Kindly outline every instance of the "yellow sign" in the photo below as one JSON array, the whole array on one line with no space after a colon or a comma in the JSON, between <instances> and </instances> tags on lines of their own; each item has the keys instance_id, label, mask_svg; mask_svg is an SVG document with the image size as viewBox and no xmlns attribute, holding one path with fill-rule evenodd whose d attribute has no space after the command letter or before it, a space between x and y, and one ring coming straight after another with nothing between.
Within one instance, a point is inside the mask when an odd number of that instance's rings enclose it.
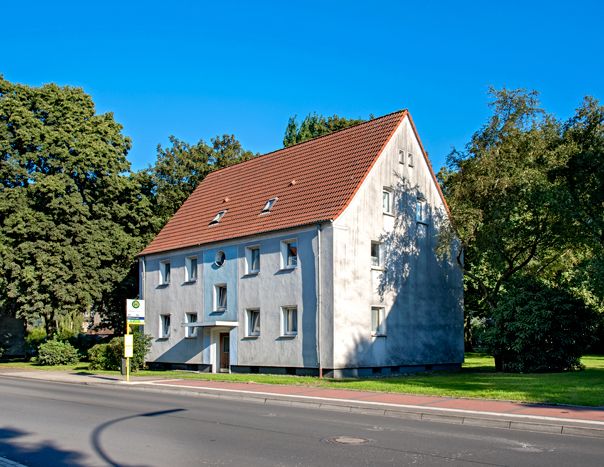
<instances>
[{"instance_id":1,"label":"yellow sign","mask_svg":"<svg viewBox=\"0 0 604 467\"><path fill-rule=\"evenodd\" d=\"M131 334L128 334L124 335L124 357L127 358L132 358L133 356L133 335Z\"/></svg>"}]
</instances>

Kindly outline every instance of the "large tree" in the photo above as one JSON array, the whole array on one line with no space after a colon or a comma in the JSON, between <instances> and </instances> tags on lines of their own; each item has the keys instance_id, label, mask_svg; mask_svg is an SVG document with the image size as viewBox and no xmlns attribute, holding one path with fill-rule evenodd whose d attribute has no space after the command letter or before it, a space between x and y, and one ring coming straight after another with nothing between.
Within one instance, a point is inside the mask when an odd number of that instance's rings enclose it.
<instances>
[{"instance_id":1,"label":"large tree","mask_svg":"<svg viewBox=\"0 0 604 467\"><path fill-rule=\"evenodd\" d=\"M455 151L449 156L447 167L438 174L453 217L454 228L463 245L464 256L457 259L464 265L466 293L466 331L470 330L469 321L476 316L492 319L504 294L508 303L519 277L542 281L550 287L567 290L584 299L590 294L586 286L593 277L594 266L598 264L597 240L601 232L598 186L602 186L602 178L597 165L602 158L601 141L602 109L590 98L568 122L562 122L540 109L536 92L505 90L493 91L493 113L486 125L474 134L464 151Z\"/></svg>"},{"instance_id":2,"label":"large tree","mask_svg":"<svg viewBox=\"0 0 604 467\"><path fill-rule=\"evenodd\" d=\"M304 118L301 123L297 123L297 116L290 117L286 129L283 142L284 146L287 147L303 142L307 140L321 136L364 122L366 120L360 119L349 119L335 115L326 117L315 113L311 113Z\"/></svg>"},{"instance_id":3,"label":"large tree","mask_svg":"<svg viewBox=\"0 0 604 467\"><path fill-rule=\"evenodd\" d=\"M226 167L239 162L247 160L255 155L251 152L243 149L239 141L232 135L211 138L211 145L201 140L197 144L191 145L170 135L170 146L164 147L158 144L156 164L150 168L140 177L146 177L146 183L154 202L154 210L163 225L168 220L189 196L195 188L211 171Z\"/></svg>"},{"instance_id":4,"label":"large tree","mask_svg":"<svg viewBox=\"0 0 604 467\"><path fill-rule=\"evenodd\" d=\"M0 283L2 290L0 305L4 313L34 321L42 318L49 334L56 331L57 322L67 316L85 312L109 299L114 289L128 274L135 254L141 249L156 226L149 199L142 194L139 180L132 174L126 156L131 144L111 113L96 114L92 99L79 88L51 84L35 87L11 83L0 76Z\"/></svg>"}]
</instances>

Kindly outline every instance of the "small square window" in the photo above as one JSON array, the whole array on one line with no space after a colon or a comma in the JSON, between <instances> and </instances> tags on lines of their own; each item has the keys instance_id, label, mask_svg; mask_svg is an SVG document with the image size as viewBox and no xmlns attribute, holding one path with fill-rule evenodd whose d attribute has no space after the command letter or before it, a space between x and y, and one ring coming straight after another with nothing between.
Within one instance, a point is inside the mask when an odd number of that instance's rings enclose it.
<instances>
[{"instance_id":1,"label":"small square window","mask_svg":"<svg viewBox=\"0 0 604 467\"><path fill-rule=\"evenodd\" d=\"M372 336L385 336L386 334L385 309L382 307L371 307L371 328Z\"/></svg>"},{"instance_id":2,"label":"small square window","mask_svg":"<svg viewBox=\"0 0 604 467\"><path fill-rule=\"evenodd\" d=\"M262 213L266 213L270 212L276 202L277 202L278 198L276 197L269 199L265 204L262 210Z\"/></svg>"},{"instance_id":3,"label":"small square window","mask_svg":"<svg viewBox=\"0 0 604 467\"><path fill-rule=\"evenodd\" d=\"M282 265L282 269L291 269L296 267L298 263L298 255L297 240L289 240L281 242Z\"/></svg>"},{"instance_id":4,"label":"small square window","mask_svg":"<svg viewBox=\"0 0 604 467\"><path fill-rule=\"evenodd\" d=\"M211 225L218 224L224 216L226 214L227 210L220 210L216 215L210 222L209 225Z\"/></svg>"},{"instance_id":5,"label":"small square window","mask_svg":"<svg viewBox=\"0 0 604 467\"><path fill-rule=\"evenodd\" d=\"M391 190L384 187L383 192L383 212L387 214L392 214L393 212L393 194Z\"/></svg>"},{"instance_id":6,"label":"small square window","mask_svg":"<svg viewBox=\"0 0 604 467\"><path fill-rule=\"evenodd\" d=\"M161 315L160 316L160 321L159 338L168 338L170 335L170 314L163 314Z\"/></svg>"},{"instance_id":7,"label":"small square window","mask_svg":"<svg viewBox=\"0 0 604 467\"><path fill-rule=\"evenodd\" d=\"M246 274L255 274L259 272L260 268L260 249L258 246L246 247Z\"/></svg>"},{"instance_id":8,"label":"small square window","mask_svg":"<svg viewBox=\"0 0 604 467\"><path fill-rule=\"evenodd\" d=\"M408 165L409 167L413 167L414 165L414 157L413 153L408 152L407 159Z\"/></svg>"},{"instance_id":9,"label":"small square window","mask_svg":"<svg viewBox=\"0 0 604 467\"><path fill-rule=\"evenodd\" d=\"M399 149L399 163L404 165L405 163L405 151L401 149L400 151Z\"/></svg>"},{"instance_id":10,"label":"small square window","mask_svg":"<svg viewBox=\"0 0 604 467\"><path fill-rule=\"evenodd\" d=\"M197 329L199 329L195 326L186 326L185 329L185 337L188 338L193 338L197 337ZM197 313L186 313L185 316L185 322L186 324L197 323Z\"/></svg>"},{"instance_id":11,"label":"small square window","mask_svg":"<svg viewBox=\"0 0 604 467\"><path fill-rule=\"evenodd\" d=\"M214 289L215 293L214 294L214 311L221 312L227 310L227 286L224 284L218 284L220 285L215 285Z\"/></svg>"},{"instance_id":12,"label":"small square window","mask_svg":"<svg viewBox=\"0 0 604 467\"><path fill-rule=\"evenodd\" d=\"M374 267L378 267L382 266L381 243L376 241L372 241L371 244L371 266Z\"/></svg>"},{"instance_id":13,"label":"small square window","mask_svg":"<svg viewBox=\"0 0 604 467\"><path fill-rule=\"evenodd\" d=\"M245 312L247 313L247 317L246 336L249 337L256 337L260 335L260 310L256 309L249 309Z\"/></svg>"},{"instance_id":14,"label":"small square window","mask_svg":"<svg viewBox=\"0 0 604 467\"><path fill-rule=\"evenodd\" d=\"M282 307L282 336L296 336L298 327L298 318L297 307L293 306L286 307Z\"/></svg>"},{"instance_id":15,"label":"small square window","mask_svg":"<svg viewBox=\"0 0 604 467\"><path fill-rule=\"evenodd\" d=\"M185 260L185 266L186 282L195 282L197 279L197 257L186 257Z\"/></svg>"},{"instance_id":16,"label":"small square window","mask_svg":"<svg viewBox=\"0 0 604 467\"><path fill-rule=\"evenodd\" d=\"M171 265L169 261L161 261L160 264L160 285L168 285L170 282L171 269Z\"/></svg>"}]
</instances>

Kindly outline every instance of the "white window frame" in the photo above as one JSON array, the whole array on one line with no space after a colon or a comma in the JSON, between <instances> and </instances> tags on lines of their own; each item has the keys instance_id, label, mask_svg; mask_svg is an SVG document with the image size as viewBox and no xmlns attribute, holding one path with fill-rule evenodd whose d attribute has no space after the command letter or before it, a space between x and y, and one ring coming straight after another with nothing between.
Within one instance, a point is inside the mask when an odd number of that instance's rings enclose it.
<instances>
[{"instance_id":1,"label":"white window frame","mask_svg":"<svg viewBox=\"0 0 604 467\"><path fill-rule=\"evenodd\" d=\"M169 285L171 278L171 265L170 260L162 260L159 264L159 285Z\"/></svg>"},{"instance_id":2,"label":"white window frame","mask_svg":"<svg viewBox=\"0 0 604 467\"><path fill-rule=\"evenodd\" d=\"M268 213L271 211L275 204L278 200L278 197L274 197L267 200L267 201L262 209L261 213L263 214Z\"/></svg>"},{"instance_id":3,"label":"white window frame","mask_svg":"<svg viewBox=\"0 0 604 467\"><path fill-rule=\"evenodd\" d=\"M227 212L227 210L220 210L214 217L210 222L209 225L214 225L219 223Z\"/></svg>"},{"instance_id":4,"label":"white window frame","mask_svg":"<svg viewBox=\"0 0 604 467\"><path fill-rule=\"evenodd\" d=\"M186 282L190 283L197 281L198 273L198 256L190 256L185 258L185 268Z\"/></svg>"},{"instance_id":5,"label":"white window frame","mask_svg":"<svg viewBox=\"0 0 604 467\"><path fill-rule=\"evenodd\" d=\"M387 187L383 187L382 194L382 204L383 212L384 214L393 215L393 200L394 196L393 191L391 188ZM389 204L385 205L385 197L386 193L388 196L388 203Z\"/></svg>"},{"instance_id":6,"label":"white window frame","mask_svg":"<svg viewBox=\"0 0 604 467\"><path fill-rule=\"evenodd\" d=\"M288 306L281 306L281 333L282 337L293 337L297 336L298 332L299 319L298 308L297 306L290 305ZM291 329L290 323L292 323L291 316L295 312L295 329Z\"/></svg>"},{"instance_id":7,"label":"white window frame","mask_svg":"<svg viewBox=\"0 0 604 467\"><path fill-rule=\"evenodd\" d=\"M198 327L194 326L185 326L185 338L196 338L198 335ZM198 313L185 313L185 323L188 324L192 323L196 323L198 319ZM192 320L192 317L195 317L195 320Z\"/></svg>"},{"instance_id":8,"label":"white window frame","mask_svg":"<svg viewBox=\"0 0 604 467\"><path fill-rule=\"evenodd\" d=\"M374 337L386 337L386 314L384 306L371 306L371 335Z\"/></svg>"},{"instance_id":9,"label":"white window frame","mask_svg":"<svg viewBox=\"0 0 604 467\"><path fill-rule=\"evenodd\" d=\"M246 268L245 273L250 275L259 273L261 265L260 252L260 245L252 245L246 247L245 252L246 264ZM258 262L256 270L252 268L254 251L257 251L258 257Z\"/></svg>"},{"instance_id":10,"label":"white window frame","mask_svg":"<svg viewBox=\"0 0 604 467\"><path fill-rule=\"evenodd\" d=\"M165 314L160 314L159 327L159 331L158 335L160 339L166 339L170 337L171 331L171 314L167 313L163 313Z\"/></svg>"},{"instance_id":11,"label":"white window frame","mask_svg":"<svg viewBox=\"0 0 604 467\"><path fill-rule=\"evenodd\" d=\"M228 304L228 289L226 284L222 283L223 284L214 284L214 303L213 312L223 312L227 310ZM224 305L219 304L220 294L220 289L224 288Z\"/></svg>"},{"instance_id":12,"label":"white window frame","mask_svg":"<svg viewBox=\"0 0 604 467\"><path fill-rule=\"evenodd\" d=\"M294 238L281 241L281 269L287 270L288 269L294 269L298 266L299 258L299 246L297 238ZM290 245L295 244L296 252L296 256L289 256ZM296 258L292 261L290 261L290 258Z\"/></svg>"},{"instance_id":13,"label":"white window frame","mask_svg":"<svg viewBox=\"0 0 604 467\"><path fill-rule=\"evenodd\" d=\"M256 308L251 308L246 310L246 314L245 331L245 337L259 337L261 332L261 318L260 309ZM257 313L257 321L254 324L252 315ZM257 325L253 328L253 324Z\"/></svg>"},{"instance_id":14,"label":"white window frame","mask_svg":"<svg viewBox=\"0 0 604 467\"><path fill-rule=\"evenodd\" d=\"M408 152L407 157L407 162L409 167L414 167L414 155L412 152Z\"/></svg>"},{"instance_id":15,"label":"white window frame","mask_svg":"<svg viewBox=\"0 0 604 467\"><path fill-rule=\"evenodd\" d=\"M382 268L383 266L383 246L382 242L376 241L371 241L371 248L370 252L371 258L371 267L374 268ZM376 258L373 254L373 247L377 245L377 251L378 255Z\"/></svg>"},{"instance_id":16,"label":"white window frame","mask_svg":"<svg viewBox=\"0 0 604 467\"><path fill-rule=\"evenodd\" d=\"M416 222L428 225L428 205L426 200L422 198L418 198L416 201Z\"/></svg>"}]
</instances>

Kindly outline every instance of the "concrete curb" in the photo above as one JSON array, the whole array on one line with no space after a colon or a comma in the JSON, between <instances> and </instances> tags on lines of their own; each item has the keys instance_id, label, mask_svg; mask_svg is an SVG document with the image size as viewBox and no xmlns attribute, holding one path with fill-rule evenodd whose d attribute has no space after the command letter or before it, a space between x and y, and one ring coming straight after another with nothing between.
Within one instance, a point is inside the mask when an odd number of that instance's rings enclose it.
<instances>
[{"instance_id":1,"label":"concrete curb","mask_svg":"<svg viewBox=\"0 0 604 467\"><path fill-rule=\"evenodd\" d=\"M1 376L18 379L28 379L89 386L111 386L125 390L133 390L201 397L206 397L251 402L269 406L281 406L342 412L399 418L409 420L443 423L492 428L598 438L604 438L604 423L586 420L557 419L552 417L527 416L512 414L471 411L444 409L431 407L390 404L386 403L343 400L305 396L273 394L239 390L184 386L164 384L160 381L140 381L128 383L123 381L91 380L86 381L63 378L33 378L16 374L6 375ZM547 422L535 421L535 419L541 419ZM592 426L597 424L603 428Z\"/></svg>"},{"instance_id":2,"label":"concrete curb","mask_svg":"<svg viewBox=\"0 0 604 467\"><path fill-rule=\"evenodd\" d=\"M586 426L588 422L579 420L568 423L540 423L532 421L525 417L519 417L515 419L506 418L507 414L481 416L477 415L458 415L441 412L437 409L427 411L423 406L417 406L413 409L406 407L397 407L393 405L374 403L370 406L362 403L354 403L332 399L327 401L311 400L301 400L296 396L273 394L275 395L256 394L232 390L228 392L217 389L168 386L145 383L140 383L133 387L140 390L157 391L165 393L177 393L182 395L219 398L223 399L253 402L269 406L283 406L301 408L306 408L399 418L410 420L455 424L479 427L483 427L566 435L604 438L604 428L597 428Z\"/></svg>"}]
</instances>

